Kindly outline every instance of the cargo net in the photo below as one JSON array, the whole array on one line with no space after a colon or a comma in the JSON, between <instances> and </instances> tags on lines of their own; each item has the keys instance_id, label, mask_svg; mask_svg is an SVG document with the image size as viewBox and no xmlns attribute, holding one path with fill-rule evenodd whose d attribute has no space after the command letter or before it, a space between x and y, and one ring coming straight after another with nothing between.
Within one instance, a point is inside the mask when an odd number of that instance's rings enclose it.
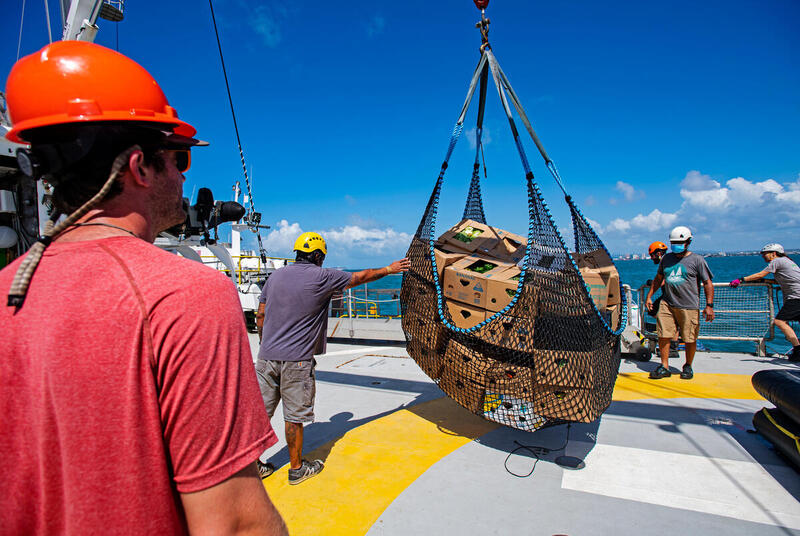
<instances>
[{"instance_id":1,"label":"cargo net","mask_svg":"<svg viewBox=\"0 0 800 536\"><path fill-rule=\"evenodd\" d=\"M523 430L534 431L545 425L563 422L592 422L609 406L620 361L618 334L610 326L620 322L620 307L615 310L616 317L601 312L594 303L571 255L567 251L530 173L528 177L529 225L527 257L515 301L498 311L487 311L487 320L470 329L457 328L455 315L463 313L458 303L441 295L441 268L434 270L433 238L436 212L444 167L407 254L412 268L404 275L401 292L402 324L409 354L421 368L450 397L466 409L489 420ZM576 249L582 253L605 248L589 225L567 197L572 212Z\"/></svg>"}]
</instances>

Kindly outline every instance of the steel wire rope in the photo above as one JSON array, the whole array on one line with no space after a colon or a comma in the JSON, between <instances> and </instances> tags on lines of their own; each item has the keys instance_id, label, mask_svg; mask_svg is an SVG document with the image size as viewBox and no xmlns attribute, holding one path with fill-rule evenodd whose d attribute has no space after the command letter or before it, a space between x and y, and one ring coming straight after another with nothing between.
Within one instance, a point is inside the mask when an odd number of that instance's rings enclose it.
<instances>
[{"instance_id":1,"label":"steel wire rope","mask_svg":"<svg viewBox=\"0 0 800 536\"><path fill-rule=\"evenodd\" d=\"M255 207L250 180L248 174L239 133L238 125L234 109L222 48L213 7L213 1L209 0L209 4L219 52L224 79L232 117L244 177L250 205L250 214L255 213ZM262 238L257 226L254 226L250 229L254 229L257 236L259 251L262 262L266 263L266 252L263 246Z\"/></svg>"},{"instance_id":2,"label":"steel wire rope","mask_svg":"<svg viewBox=\"0 0 800 536\"><path fill-rule=\"evenodd\" d=\"M44 4L47 27L49 43L52 44L52 34L50 18L49 13L48 1L44 0Z\"/></svg>"},{"instance_id":3,"label":"steel wire rope","mask_svg":"<svg viewBox=\"0 0 800 536\"><path fill-rule=\"evenodd\" d=\"M20 21L20 27L18 41L18 45L16 59L18 61L20 56L21 44L22 35L23 29L24 17L26 2L26 0L23 0Z\"/></svg>"}]
</instances>

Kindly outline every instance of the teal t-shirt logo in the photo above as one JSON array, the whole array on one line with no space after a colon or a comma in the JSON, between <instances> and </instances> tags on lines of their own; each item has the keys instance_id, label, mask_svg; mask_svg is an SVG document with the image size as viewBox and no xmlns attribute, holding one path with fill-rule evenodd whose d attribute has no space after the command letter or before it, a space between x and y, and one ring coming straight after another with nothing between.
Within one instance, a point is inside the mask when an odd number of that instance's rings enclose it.
<instances>
[{"instance_id":1,"label":"teal t-shirt logo","mask_svg":"<svg viewBox=\"0 0 800 536\"><path fill-rule=\"evenodd\" d=\"M664 270L666 274L666 279L667 283L673 286L679 286L686 282L687 280L685 268L680 264L676 264L676 265L669 267Z\"/></svg>"}]
</instances>

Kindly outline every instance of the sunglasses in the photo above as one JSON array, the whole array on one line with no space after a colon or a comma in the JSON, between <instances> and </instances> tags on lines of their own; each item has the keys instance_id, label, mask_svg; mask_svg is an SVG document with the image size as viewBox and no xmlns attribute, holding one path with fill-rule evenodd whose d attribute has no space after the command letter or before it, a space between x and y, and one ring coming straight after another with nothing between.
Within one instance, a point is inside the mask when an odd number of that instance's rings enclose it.
<instances>
[{"instance_id":1,"label":"sunglasses","mask_svg":"<svg viewBox=\"0 0 800 536\"><path fill-rule=\"evenodd\" d=\"M172 150L173 154L175 155L175 159L176 167L180 173L184 173L190 169L191 163L191 154L190 150Z\"/></svg>"},{"instance_id":2,"label":"sunglasses","mask_svg":"<svg viewBox=\"0 0 800 536\"><path fill-rule=\"evenodd\" d=\"M159 152L167 153L168 152L173 154L175 159L175 166L179 172L184 173L190 169L191 165L191 153L189 149L161 149Z\"/></svg>"}]
</instances>

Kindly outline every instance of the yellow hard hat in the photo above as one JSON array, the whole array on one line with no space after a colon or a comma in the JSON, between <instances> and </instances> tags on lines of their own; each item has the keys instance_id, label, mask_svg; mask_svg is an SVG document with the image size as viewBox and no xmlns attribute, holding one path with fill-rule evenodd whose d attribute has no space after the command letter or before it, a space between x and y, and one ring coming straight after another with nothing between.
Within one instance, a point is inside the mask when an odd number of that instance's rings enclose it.
<instances>
[{"instance_id":1,"label":"yellow hard hat","mask_svg":"<svg viewBox=\"0 0 800 536\"><path fill-rule=\"evenodd\" d=\"M320 234L313 232L305 232L298 237L294 245L294 250L309 253L316 250L320 250L323 254L327 255L326 242Z\"/></svg>"}]
</instances>

